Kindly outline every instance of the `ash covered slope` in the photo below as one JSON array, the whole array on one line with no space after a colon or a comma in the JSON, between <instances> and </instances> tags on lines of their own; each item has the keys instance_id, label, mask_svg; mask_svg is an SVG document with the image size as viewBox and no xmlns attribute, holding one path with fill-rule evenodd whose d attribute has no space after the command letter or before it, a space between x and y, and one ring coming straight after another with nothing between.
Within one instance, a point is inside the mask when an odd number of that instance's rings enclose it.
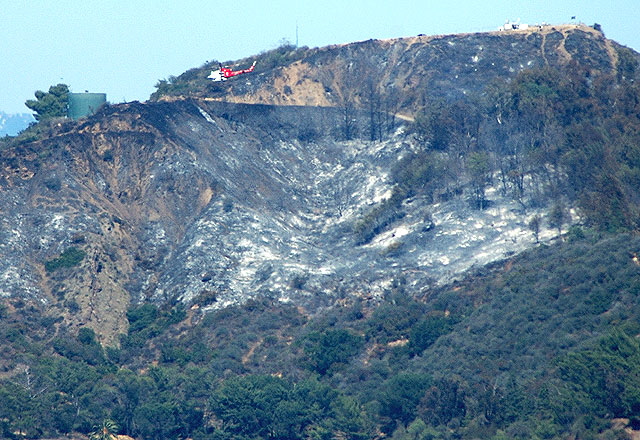
<instances>
[{"instance_id":1,"label":"ash covered slope","mask_svg":"<svg viewBox=\"0 0 640 440\"><path fill-rule=\"evenodd\" d=\"M405 201L397 220L367 244L358 245L353 233L354 226L372 206L391 195L392 183L388 175L397 160L417 148L402 135L377 144L358 141L338 142L327 136L308 143L297 138L329 130L342 115L331 109L236 105L207 102L186 101L173 103L116 105L81 123L60 126L51 138L0 152L4 173L1 196L3 209L0 272L2 294L44 301L67 318L68 325L91 325L107 341L126 329L125 313L130 300L175 300L219 306L242 301L259 294L284 299L332 298L345 292L375 297L399 277L418 288L532 245L532 238L525 226L526 217L509 201L481 213L470 210L464 198L433 207L426 199L416 198ZM87 253L78 266L46 272L43 265L73 246Z\"/></svg>"},{"instance_id":2,"label":"ash covered slope","mask_svg":"<svg viewBox=\"0 0 640 440\"><path fill-rule=\"evenodd\" d=\"M79 124L73 123L61 124L44 140L0 151L3 174L2 184L1 275L0 294L38 300L59 308L70 324L87 324L103 335L115 335L126 330L125 312L129 306L130 292L138 292L143 280L179 241L189 222L207 202L210 191L210 177L190 165L195 154L167 137L167 118L182 107L128 105L109 109L104 113ZM43 264L54 259L70 248L80 249L87 254L77 267L46 271Z\"/></svg>"},{"instance_id":3,"label":"ash covered slope","mask_svg":"<svg viewBox=\"0 0 640 440\"><path fill-rule=\"evenodd\" d=\"M39 301L59 310L71 325L88 324L100 334L113 336L126 330L125 314L131 298L189 299L207 287L187 288L194 272L201 274L212 260L216 283L227 270L226 258L238 258L233 249L229 255L221 246L213 257L199 261L190 256L191 241L215 244L220 237L207 230L198 235L198 225L221 224L220 235L228 234L226 228L238 223L245 234L252 231L239 210L231 209L234 205L262 213L267 219L298 212L313 177L305 164L314 162L314 154L298 154L294 144L281 149L282 141L312 131L326 131L332 122L331 111L322 111L326 118L313 109L278 109L274 107L180 102L146 105L137 103L110 107L85 121L60 123L41 141L23 144L0 151L3 174L1 183L2 221L0 248L0 294ZM46 263L56 261L70 249L78 249L86 254L79 264L46 271ZM223 212L239 211L233 222L215 218L217 203L225 201ZM253 121L253 127L241 122L248 119Z\"/></svg>"}]
</instances>

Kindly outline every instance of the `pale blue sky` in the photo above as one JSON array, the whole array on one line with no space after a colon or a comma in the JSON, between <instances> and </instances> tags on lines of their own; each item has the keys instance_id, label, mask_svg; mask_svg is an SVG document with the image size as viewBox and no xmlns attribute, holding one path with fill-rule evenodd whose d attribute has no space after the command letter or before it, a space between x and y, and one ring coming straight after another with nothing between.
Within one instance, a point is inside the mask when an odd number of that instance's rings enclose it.
<instances>
[{"instance_id":1,"label":"pale blue sky","mask_svg":"<svg viewBox=\"0 0 640 440\"><path fill-rule=\"evenodd\" d=\"M297 24L299 45L313 47L371 39L382 39L423 34L431 35L495 30L507 19L521 19L522 23L548 22L553 24L568 23L572 15L585 24L601 23L606 36L640 51L640 5L637 0L465 0L451 1L419 0L363 1L327 0L308 2L297 0L185 0L179 1L153 0L0 0L0 74L3 80L0 90L0 111L15 113L29 112L23 103L37 90L48 90L49 86L62 82L68 84L73 92L106 92L111 103L148 99L158 81L214 59L223 61L242 58L277 47L284 39L295 44Z\"/></svg>"}]
</instances>

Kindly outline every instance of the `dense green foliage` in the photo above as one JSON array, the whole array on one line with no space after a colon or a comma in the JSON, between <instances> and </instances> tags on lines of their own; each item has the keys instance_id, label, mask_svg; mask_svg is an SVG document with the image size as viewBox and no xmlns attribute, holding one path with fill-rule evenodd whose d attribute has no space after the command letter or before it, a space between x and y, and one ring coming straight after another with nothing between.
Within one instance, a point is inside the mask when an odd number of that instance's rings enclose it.
<instances>
[{"instance_id":1,"label":"dense green foliage","mask_svg":"<svg viewBox=\"0 0 640 440\"><path fill-rule=\"evenodd\" d=\"M308 379L295 384L279 377L258 375L228 379L214 391L210 401L211 410L222 422L215 438L225 439L252 438L302 439L311 438L334 438L338 436L355 439L368 438L367 427L362 411L354 400L342 395L328 386L313 379Z\"/></svg>"},{"instance_id":2,"label":"dense green foliage","mask_svg":"<svg viewBox=\"0 0 640 440\"><path fill-rule=\"evenodd\" d=\"M572 392L574 401L572 403L576 410L584 414L589 414L605 417L617 417L632 418L636 427L640 421L640 345L636 337L632 337L620 331L615 331L602 338L592 347L569 354L559 362L560 375L566 382Z\"/></svg>"},{"instance_id":3,"label":"dense green foliage","mask_svg":"<svg viewBox=\"0 0 640 440\"><path fill-rule=\"evenodd\" d=\"M313 332L307 335L304 350L309 360L309 365L312 370L323 375L336 368L337 365L342 365L348 362L350 358L359 352L363 345L363 339L360 337L351 333L346 330L341 329L337 330L327 330L321 333L317 332Z\"/></svg>"},{"instance_id":4,"label":"dense green foliage","mask_svg":"<svg viewBox=\"0 0 640 440\"><path fill-rule=\"evenodd\" d=\"M77 431L88 434L112 420L121 433L144 439L275 438L373 438L383 433L392 438L625 438L609 427L612 417L630 418L633 427L640 423L640 341L640 269L634 257L640 249L640 238L628 235L601 235L573 228L565 242L537 248L455 284L411 296L402 280L394 284L381 304L355 300L308 318L293 306L259 301L206 314L179 306L156 307L150 304L132 307L128 314L130 328L119 347L101 348L92 330L85 328L75 335L56 325L60 322L30 304L10 299L0 313L0 365L4 374L0 384L0 427L3 438L55 436Z\"/></svg>"},{"instance_id":5,"label":"dense green foliage","mask_svg":"<svg viewBox=\"0 0 640 440\"><path fill-rule=\"evenodd\" d=\"M83 260L87 253L81 249L74 247L69 247L59 256L52 259L46 261L44 265L47 272L51 273L61 268L67 268L77 266Z\"/></svg>"},{"instance_id":6,"label":"dense green foliage","mask_svg":"<svg viewBox=\"0 0 640 440\"><path fill-rule=\"evenodd\" d=\"M25 103L26 107L36 112L35 119L40 121L57 117L63 117L67 116L67 112L69 89L66 84L58 84L58 85L50 87L48 92L44 92L39 90L35 92L35 100L27 100Z\"/></svg>"}]
</instances>

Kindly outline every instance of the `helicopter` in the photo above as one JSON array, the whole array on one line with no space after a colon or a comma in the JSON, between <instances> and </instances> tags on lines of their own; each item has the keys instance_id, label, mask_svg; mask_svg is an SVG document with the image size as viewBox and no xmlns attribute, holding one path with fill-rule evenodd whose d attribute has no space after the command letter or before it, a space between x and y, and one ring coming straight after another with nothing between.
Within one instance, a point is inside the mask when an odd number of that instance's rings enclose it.
<instances>
[{"instance_id":1,"label":"helicopter","mask_svg":"<svg viewBox=\"0 0 640 440\"><path fill-rule=\"evenodd\" d=\"M236 76L247 73L253 72L256 64L255 60L252 65L247 69L239 70L235 71L228 67L224 67L220 64L219 70L215 71L211 71L211 74L207 77L216 82L219 81L225 81L230 78Z\"/></svg>"}]
</instances>

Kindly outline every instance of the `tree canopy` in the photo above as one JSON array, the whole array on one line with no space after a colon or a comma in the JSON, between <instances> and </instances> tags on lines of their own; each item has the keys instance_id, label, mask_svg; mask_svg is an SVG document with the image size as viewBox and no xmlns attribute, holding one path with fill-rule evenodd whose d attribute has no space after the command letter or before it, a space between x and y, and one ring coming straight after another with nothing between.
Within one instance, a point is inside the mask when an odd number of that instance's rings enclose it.
<instances>
[{"instance_id":1,"label":"tree canopy","mask_svg":"<svg viewBox=\"0 0 640 440\"><path fill-rule=\"evenodd\" d=\"M63 117L67 115L67 111L69 92L69 87L65 84L61 83L50 87L48 92L44 92L40 90L35 92L35 100L32 99L25 102L26 107L36 112L35 118L39 121L57 117Z\"/></svg>"}]
</instances>

